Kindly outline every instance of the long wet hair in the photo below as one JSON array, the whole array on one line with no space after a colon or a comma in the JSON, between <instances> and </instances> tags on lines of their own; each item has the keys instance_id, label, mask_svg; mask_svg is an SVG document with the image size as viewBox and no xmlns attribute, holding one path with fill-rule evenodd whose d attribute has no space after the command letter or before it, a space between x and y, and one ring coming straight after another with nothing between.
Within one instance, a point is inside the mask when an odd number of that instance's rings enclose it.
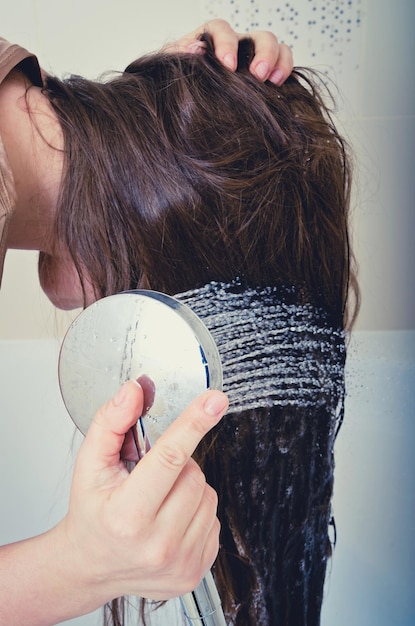
<instances>
[{"instance_id":1,"label":"long wet hair","mask_svg":"<svg viewBox=\"0 0 415 626\"><path fill-rule=\"evenodd\" d=\"M338 133L330 113L331 100L323 82L311 71L297 68L281 87L257 81L248 71L254 48L248 39L240 45L237 73L228 72L216 59L208 37L205 55L156 53L136 60L122 73L98 83L75 76L64 80L48 77L44 90L57 114L64 133L65 161L56 225L58 239L67 247L82 278L86 270L98 298L128 289L147 288L174 294L217 281L229 282L237 277L249 286L298 285L300 300L324 309L333 328L350 327L357 309L358 291L348 236L350 181L350 162L346 143ZM327 560L331 551L329 535L333 481L333 426L318 397L314 410L263 408L231 414L202 443L196 454L209 482L218 491L221 526L221 549L213 571L229 624L239 625L268 624L311 626L319 623ZM107 623L123 624L121 603L113 603L107 616Z\"/></svg>"}]
</instances>

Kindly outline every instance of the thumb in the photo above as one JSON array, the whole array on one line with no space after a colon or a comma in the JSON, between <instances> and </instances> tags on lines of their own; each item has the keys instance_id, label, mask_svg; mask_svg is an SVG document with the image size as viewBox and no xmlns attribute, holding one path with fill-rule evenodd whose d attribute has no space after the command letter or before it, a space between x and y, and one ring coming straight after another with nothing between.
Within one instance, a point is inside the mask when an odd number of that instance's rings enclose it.
<instances>
[{"instance_id":1,"label":"thumb","mask_svg":"<svg viewBox=\"0 0 415 626\"><path fill-rule=\"evenodd\" d=\"M132 380L125 383L109 401L98 410L89 428L78 455L78 463L87 459L89 471L98 471L119 464L120 458L120 451L124 442L125 435L136 422L142 414L144 394L141 385L136 381Z\"/></svg>"}]
</instances>

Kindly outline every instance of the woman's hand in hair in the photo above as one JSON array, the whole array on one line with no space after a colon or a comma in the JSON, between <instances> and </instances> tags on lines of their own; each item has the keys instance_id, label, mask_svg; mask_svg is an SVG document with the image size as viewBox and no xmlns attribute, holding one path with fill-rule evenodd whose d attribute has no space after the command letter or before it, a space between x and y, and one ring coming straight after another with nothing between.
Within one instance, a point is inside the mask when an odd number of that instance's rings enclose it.
<instances>
[{"instance_id":1,"label":"woman's hand in hair","mask_svg":"<svg viewBox=\"0 0 415 626\"><path fill-rule=\"evenodd\" d=\"M207 484L203 473L191 456L204 435L219 422L228 406L226 395L217 391L207 391L195 400L157 441L153 447L129 474L119 457L125 435L136 422L143 409L143 389L133 381L124 384L117 395L99 410L88 432L77 457L72 486L69 511L62 523L67 541L71 548L71 557L61 555L76 564L80 583L87 591L84 595L94 600L88 610L121 595L137 595L156 600L168 599L193 590L216 558L219 546L219 522L216 516L217 498L215 491Z\"/></svg>"},{"instance_id":2,"label":"woman's hand in hair","mask_svg":"<svg viewBox=\"0 0 415 626\"><path fill-rule=\"evenodd\" d=\"M200 40L200 36L205 32L209 33L212 37L217 58L232 71L236 70L238 45L240 40L249 36L255 43L255 55L249 70L261 81L269 80L280 86L290 74L293 68L293 57L291 49L287 45L279 43L277 38L271 31L258 31L247 33L236 33L227 21L220 19L213 19L176 41L166 45L163 49L167 51L174 51L203 53L204 45Z\"/></svg>"}]
</instances>

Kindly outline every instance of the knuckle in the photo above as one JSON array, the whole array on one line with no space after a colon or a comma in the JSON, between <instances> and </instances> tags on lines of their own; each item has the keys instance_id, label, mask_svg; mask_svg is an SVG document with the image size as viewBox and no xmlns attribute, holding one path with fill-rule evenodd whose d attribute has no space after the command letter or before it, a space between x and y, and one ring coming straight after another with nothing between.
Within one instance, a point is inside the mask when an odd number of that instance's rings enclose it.
<instances>
[{"instance_id":1,"label":"knuckle","mask_svg":"<svg viewBox=\"0 0 415 626\"><path fill-rule=\"evenodd\" d=\"M105 528L106 532L111 539L116 542L122 544L135 542L137 535L137 526L134 520L130 519L130 516L124 514L120 515L116 514L106 519L105 524Z\"/></svg>"},{"instance_id":2,"label":"knuckle","mask_svg":"<svg viewBox=\"0 0 415 626\"><path fill-rule=\"evenodd\" d=\"M205 22L205 28L210 29L208 28L217 27L221 27L230 28L229 24L225 19L221 18L213 18Z\"/></svg>"},{"instance_id":3,"label":"knuckle","mask_svg":"<svg viewBox=\"0 0 415 626\"><path fill-rule=\"evenodd\" d=\"M254 30L249 33L249 36L255 41L256 45L260 44L264 47L271 47L276 48L280 45L278 38L272 31L268 31Z\"/></svg>"},{"instance_id":4,"label":"knuckle","mask_svg":"<svg viewBox=\"0 0 415 626\"><path fill-rule=\"evenodd\" d=\"M206 479L204 474L200 468L194 460L190 459L186 466L186 471L190 479L195 483L199 490L206 489Z\"/></svg>"},{"instance_id":5,"label":"knuckle","mask_svg":"<svg viewBox=\"0 0 415 626\"><path fill-rule=\"evenodd\" d=\"M184 593L195 590L200 583L205 573L212 563L206 561L205 555L201 555L195 559L194 554L190 554L187 560L183 562L182 572L183 592Z\"/></svg>"},{"instance_id":6,"label":"knuckle","mask_svg":"<svg viewBox=\"0 0 415 626\"><path fill-rule=\"evenodd\" d=\"M206 422L199 413L195 413L189 421L188 428L189 430L194 432L200 440L204 436L205 436L208 430L208 426L207 426Z\"/></svg>"},{"instance_id":7,"label":"knuckle","mask_svg":"<svg viewBox=\"0 0 415 626\"><path fill-rule=\"evenodd\" d=\"M188 456L185 450L179 444L167 443L166 442L161 445L157 448L159 462L166 470L176 471L185 465L188 459Z\"/></svg>"},{"instance_id":8,"label":"knuckle","mask_svg":"<svg viewBox=\"0 0 415 626\"><path fill-rule=\"evenodd\" d=\"M169 541L165 540L166 541L160 541L154 546L150 557L151 561L151 567L155 572L164 571L168 568L175 563L177 551L176 542Z\"/></svg>"},{"instance_id":9,"label":"knuckle","mask_svg":"<svg viewBox=\"0 0 415 626\"><path fill-rule=\"evenodd\" d=\"M189 578L188 584L189 588L193 590L197 588L201 582L204 575L204 570L200 566Z\"/></svg>"},{"instance_id":10,"label":"knuckle","mask_svg":"<svg viewBox=\"0 0 415 626\"><path fill-rule=\"evenodd\" d=\"M280 46L278 38L273 32L269 31L268 30L268 34L270 42L272 42L276 48L279 44Z\"/></svg>"},{"instance_id":11,"label":"knuckle","mask_svg":"<svg viewBox=\"0 0 415 626\"><path fill-rule=\"evenodd\" d=\"M287 63L292 66L293 64L293 52L292 48L284 44L284 49L286 56Z\"/></svg>"},{"instance_id":12,"label":"knuckle","mask_svg":"<svg viewBox=\"0 0 415 626\"><path fill-rule=\"evenodd\" d=\"M211 561L209 566L214 562L219 552L220 546L220 539L221 525L219 519L216 517L210 534L210 552L208 552L208 557Z\"/></svg>"},{"instance_id":13,"label":"knuckle","mask_svg":"<svg viewBox=\"0 0 415 626\"><path fill-rule=\"evenodd\" d=\"M204 495L204 497L215 511L217 510L218 502L218 497L217 493L211 486L206 483Z\"/></svg>"},{"instance_id":14,"label":"knuckle","mask_svg":"<svg viewBox=\"0 0 415 626\"><path fill-rule=\"evenodd\" d=\"M200 583L202 579L203 575L199 578L198 575L194 575L193 572L189 573L188 567L183 566L182 570L180 572L180 579L177 584L177 595L184 595L193 591L197 588Z\"/></svg>"},{"instance_id":15,"label":"knuckle","mask_svg":"<svg viewBox=\"0 0 415 626\"><path fill-rule=\"evenodd\" d=\"M216 518L214 526L212 529L211 538L211 546L210 551L208 554L208 562L209 560L208 566L210 567L217 557L220 547L220 530L221 528L219 520Z\"/></svg>"}]
</instances>

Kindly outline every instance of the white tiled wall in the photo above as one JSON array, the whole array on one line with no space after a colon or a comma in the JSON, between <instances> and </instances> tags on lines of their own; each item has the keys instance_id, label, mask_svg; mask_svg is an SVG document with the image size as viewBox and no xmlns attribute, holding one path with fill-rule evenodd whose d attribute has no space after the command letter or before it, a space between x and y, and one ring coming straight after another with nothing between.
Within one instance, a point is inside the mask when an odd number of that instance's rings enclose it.
<instances>
[{"instance_id":1,"label":"white tiled wall","mask_svg":"<svg viewBox=\"0 0 415 626\"><path fill-rule=\"evenodd\" d=\"M46 69L57 73L74 72L93 77L108 69L124 67L135 56L158 47L165 41L190 30L206 19L217 16L226 18L242 32L252 28L270 29L293 47L296 65L313 65L334 78L343 95L339 100L339 116L356 152L356 190L354 198L354 243L358 256L363 299L358 329L402 329L415 327L415 310L412 270L415 264L412 240L415 230L414 191L414 139L415 93L413 63L415 47L412 29L415 17L415 2L410 0L298 0L289 2L272 0L180 0L172 4L166 0L118 0L19 0L18 4L7 2L7 10L2 12L2 34L12 40L22 43L37 53ZM38 337L61 334L69 322L68 314L57 316L38 289L35 261L32 253L10 252L6 261L4 283L0 297L0 337Z\"/></svg>"}]
</instances>

